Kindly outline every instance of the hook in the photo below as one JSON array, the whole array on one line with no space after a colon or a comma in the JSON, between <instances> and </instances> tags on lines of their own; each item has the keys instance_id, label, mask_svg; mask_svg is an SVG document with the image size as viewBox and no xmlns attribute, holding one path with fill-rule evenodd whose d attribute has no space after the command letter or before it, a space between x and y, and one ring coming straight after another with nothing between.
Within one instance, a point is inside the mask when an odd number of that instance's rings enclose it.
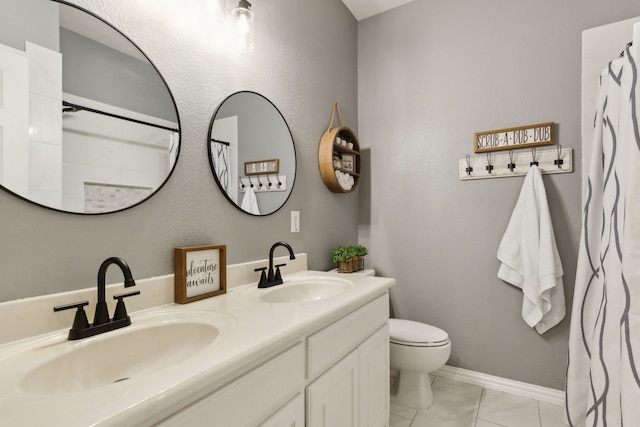
<instances>
[{"instance_id":1,"label":"hook","mask_svg":"<svg viewBox=\"0 0 640 427\"><path fill-rule=\"evenodd\" d=\"M538 161L536 161L536 149L534 148L531 149L532 155L532 162L530 162L530 166L536 165L537 167L538 165Z\"/></svg>"},{"instance_id":2,"label":"hook","mask_svg":"<svg viewBox=\"0 0 640 427\"><path fill-rule=\"evenodd\" d=\"M510 163L507 166L510 171L513 172L516 166L514 162L513 161L513 150L510 150L508 151L509 155L509 159Z\"/></svg>"},{"instance_id":3,"label":"hook","mask_svg":"<svg viewBox=\"0 0 640 427\"><path fill-rule=\"evenodd\" d=\"M558 159L554 160L554 164L557 165L558 169L562 169L563 161L561 158L562 156L562 145L558 145L557 148L557 158Z\"/></svg>"},{"instance_id":4,"label":"hook","mask_svg":"<svg viewBox=\"0 0 640 427\"><path fill-rule=\"evenodd\" d=\"M260 181L260 177L259 175L257 176L256 177L258 181L258 189L262 189L263 185L261 179Z\"/></svg>"},{"instance_id":5,"label":"hook","mask_svg":"<svg viewBox=\"0 0 640 427\"><path fill-rule=\"evenodd\" d=\"M268 187L270 190L272 186L272 182L270 181L269 174L266 175L268 182Z\"/></svg>"},{"instance_id":6,"label":"hook","mask_svg":"<svg viewBox=\"0 0 640 427\"><path fill-rule=\"evenodd\" d=\"M280 180L279 175L276 174L277 182L278 180L277 185L278 190L282 185L282 184Z\"/></svg>"},{"instance_id":7,"label":"hook","mask_svg":"<svg viewBox=\"0 0 640 427\"><path fill-rule=\"evenodd\" d=\"M488 152L487 155L487 166L484 168L489 172L487 173L491 174L493 169L494 169L493 163L493 159L491 157L491 153Z\"/></svg>"},{"instance_id":8,"label":"hook","mask_svg":"<svg viewBox=\"0 0 640 427\"><path fill-rule=\"evenodd\" d=\"M470 176L472 171L473 171L473 168L471 164L471 160L470 155L466 155L466 161L467 165L466 172L468 176Z\"/></svg>"},{"instance_id":9,"label":"hook","mask_svg":"<svg viewBox=\"0 0 640 427\"><path fill-rule=\"evenodd\" d=\"M244 183L245 182L241 179L243 178L240 178L240 186L241 190L244 190L246 186Z\"/></svg>"}]
</instances>

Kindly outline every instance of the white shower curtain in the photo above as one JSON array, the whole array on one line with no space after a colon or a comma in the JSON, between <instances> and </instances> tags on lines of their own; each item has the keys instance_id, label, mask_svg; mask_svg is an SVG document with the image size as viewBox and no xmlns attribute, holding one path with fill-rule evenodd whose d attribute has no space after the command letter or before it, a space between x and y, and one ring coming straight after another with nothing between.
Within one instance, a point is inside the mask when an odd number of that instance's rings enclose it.
<instances>
[{"instance_id":1,"label":"white shower curtain","mask_svg":"<svg viewBox=\"0 0 640 427\"><path fill-rule=\"evenodd\" d=\"M594 137L584 210L575 286L569 344L569 353L566 386L566 419L572 427L593 426L626 427L640 425L640 250L640 163L639 96L640 24L634 26L633 45L626 49L623 57L613 60L601 75L594 126Z\"/></svg>"}]
</instances>

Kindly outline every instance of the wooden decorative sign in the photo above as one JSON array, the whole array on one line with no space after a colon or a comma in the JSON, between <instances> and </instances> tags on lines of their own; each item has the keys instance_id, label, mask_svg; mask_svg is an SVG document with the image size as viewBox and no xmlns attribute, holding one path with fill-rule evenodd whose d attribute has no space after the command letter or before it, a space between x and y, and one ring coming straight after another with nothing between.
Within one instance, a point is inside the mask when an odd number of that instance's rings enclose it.
<instances>
[{"instance_id":1,"label":"wooden decorative sign","mask_svg":"<svg viewBox=\"0 0 640 427\"><path fill-rule=\"evenodd\" d=\"M474 151L478 153L494 151L507 150L553 144L553 122L543 123L519 127L480 132L474 134Z\"/></svg>"},{"instance_id":2,"label":"wooden decorative sign","mask_svg":"<svg viewBox=\"0 0 640 427\"><path fill-rule=\"evenodd\" d=\"M244 164L244 175L275 174L279 173L279 159L272 159L270 160L265 160L246 162Z\"/></svg>"},{"instance_id":3,"label":"wooden decorative sign","mask_svg":"<svg viewBox=\"0 0 640 427\"><path fill-rule=\"evenodd\" d=\"M226 245L210 245L202 246L175 248L175 285L174 299L176 303L183 304L226 293Z\"/></svg>"}]
</instances>

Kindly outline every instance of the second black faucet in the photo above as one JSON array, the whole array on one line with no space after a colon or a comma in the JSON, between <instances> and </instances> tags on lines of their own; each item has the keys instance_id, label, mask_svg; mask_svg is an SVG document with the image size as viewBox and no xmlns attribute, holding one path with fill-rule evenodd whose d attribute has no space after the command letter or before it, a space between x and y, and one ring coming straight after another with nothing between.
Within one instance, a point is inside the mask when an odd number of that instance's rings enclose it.
<instances>
[{"instance_id":1,"label":"second black faucet","mask_svg":"<svg viewBox=\"0 0 640 427\"><path fill-rule=\"evenodd\" d=\"M274 271L274 260L273 262L274 251L278 246L282 246L288 249L290 260L295 260L295 255L291 246L287 242L280 241L271 246L269 254L269 263L268 272L265 274L266 267L256 269L253 271L262 271L261 277L257 287L261 288L265 288L281 284L283 283L280 271L280 267L287 265L283 264L276 265Z\"/></svg>"}]
</instances>

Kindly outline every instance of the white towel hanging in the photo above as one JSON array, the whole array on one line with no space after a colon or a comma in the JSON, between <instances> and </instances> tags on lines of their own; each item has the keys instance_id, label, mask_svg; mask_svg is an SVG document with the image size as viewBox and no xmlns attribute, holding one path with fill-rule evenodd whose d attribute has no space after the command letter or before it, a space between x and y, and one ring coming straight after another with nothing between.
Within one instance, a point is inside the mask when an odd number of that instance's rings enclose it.
<instances>
[{"instance_id":1,"label":"white towel hanging","mask_svg":"<svg viewBox=\"0 0 640 427\"><path fill-rule=\"evenodd\" d=\"M254 215L260 215L260 212L258 206L257 198L253 189L251 186L248 186L245 192L242 203L241 208L246 212L250 213Z\"/></svg>"},{"instance_id":2,"label":"white towel hanging","mask_svg":"<svg viewBox=\"0 0 640 427\"><path fill-rule=\"evenodd\" d=\"M522 289L523 293L522 317L529 326L534 327L540 335L560 322L565 317L565 302L563 286L563 271L556 244L544 186L539 168L535 165L530 167L514 210L497 252L498 258L501 262L498 273L498 277Z\"/></svg>"}]
</instances>

